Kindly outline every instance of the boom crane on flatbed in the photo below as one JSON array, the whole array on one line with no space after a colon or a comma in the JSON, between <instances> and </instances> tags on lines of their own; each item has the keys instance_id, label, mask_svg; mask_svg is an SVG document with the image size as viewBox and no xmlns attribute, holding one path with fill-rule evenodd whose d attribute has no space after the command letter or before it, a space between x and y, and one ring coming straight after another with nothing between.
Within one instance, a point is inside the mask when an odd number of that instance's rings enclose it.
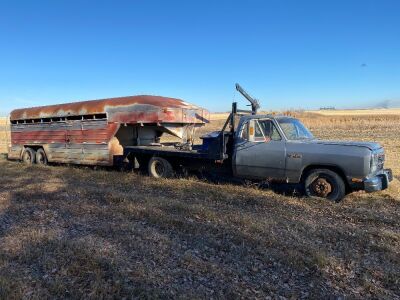
<instances>
[{"instance_id":1,"label":"boom crane on flatbed","mask_svg":"<svg viewBox=\"0 0 400 300\"><path fill-rule=\"evenodd\" d=\"M246 99L250 102L251 110L243 110L237 108L237 102L232 102L232 111L226 121L220 132L219 136L221 141L221 144L219 156L221 160L227 159L229 155L226 142L225 139L230 137L226 137L226 133L225 130L229 124L230 130L230 134L232 138L235 134L235 116L240 115L247 114L256 115L257 111L260 107L259 101L250 96L240 85L241 84L237 83L235 85L237 91Z\"/></svg>"},{"instance_id":2,"label":"boom crane on flatbed","mask_svg":"<svg viewBox=\"0 0 400 300\"><path fill-rule=\"evenodd\" d=\"M240 93L251 103L250 105L252 109L251 112L253 115L257 114L257 111L260 107L260 105L258 100L253 98L237 83L236 84L236 90ZM247 112L246 110L245 112Z\"/></svg>"}]
</instances>

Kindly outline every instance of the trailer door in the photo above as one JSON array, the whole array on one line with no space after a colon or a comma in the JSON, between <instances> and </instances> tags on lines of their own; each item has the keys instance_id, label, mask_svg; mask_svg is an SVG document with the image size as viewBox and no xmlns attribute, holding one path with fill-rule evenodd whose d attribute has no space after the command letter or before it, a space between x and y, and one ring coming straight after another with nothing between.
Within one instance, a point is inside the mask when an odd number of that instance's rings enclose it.
<instances>
[{"instance_id":1,"label":"trailer door","mask_svg":"<svg viewBox=\"0 0 400 300\"><path fill-rule=\"evenodd\" d=\"M268 119L257 120L253 119L246 122L241 128L239 135L235 144L234 159L234 168L236 176L245 178L262 179L267 179L271 178L278 179L284 179L285 175L285 162L286 152L285 141L280 135L272 120Z\"/></svg>"},{"instance_id":2,"label":"trailer door","mask_svg":"<svg viewBox=\"0 0 400 300\"><path fill-rule=\"evenodd\" d=\"M78 163L76 164L82 163L83 155L82 143L81 139L82 135L82 120L67 120L66 141L66 148L67 152L66 159L69 162L74 163Z\"/></svg>"},{"instance_id":3,"label":"trailer door","mask_svg":"<svg viewBox=\"0 0 400 300\"><path fill-rule=\"evenodd\" d=\"M103 118L104 119L98 119L84 120L82 123L82 143L83 159L85 164L98 165L111 164L110 157L110 153L108 144L112 137L115 133L117 125L115 124L108 124L107 119Z\"/></svg>"},{"instance_id":4,"label":"trailer door","mask_svg":"<svg viewBox=\"0 0 400 300\"><path fill-rule=\"evenodd\" d=\"M43 123L39 124L41 128L40 135L40 141L44 146L46 153L49 162L67 162L68 153L66 139L67 139L68 125L67 121L63 120L60 118L53 118L55 119L45 120Z\"/></svg>"}]
</instances>

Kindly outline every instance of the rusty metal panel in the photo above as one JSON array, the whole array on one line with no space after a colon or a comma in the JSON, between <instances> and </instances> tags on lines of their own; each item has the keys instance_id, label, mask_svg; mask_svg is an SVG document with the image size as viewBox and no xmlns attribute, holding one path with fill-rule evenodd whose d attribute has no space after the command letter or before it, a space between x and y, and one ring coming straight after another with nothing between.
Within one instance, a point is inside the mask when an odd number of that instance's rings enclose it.
<instances>
[{"instance_id":1,"label":"rusty metal panel","mask_svg":"<svg viewBox=\"0 0 400 300\"><path fill-rule=\"evenodd\" d=\"M96 120L89 123L84 121L74 121L56 125L52 124L29 124L11 125L11 136L13 144L45 143L60 142L65 142L69 139L73 139L82 142L88 141L86 142L94 141L100 143L107 143L115 133L119 126L118 124L109 123L102 121L96 121L100 124L95 124Z\"/></svg>"},{"instance_id":2,"label":"rusty metal panel","mask_svg":"<svg viewBox=\"0 0 400 300\"><path fill-rule=\"evenodd\" d=\"M124 97L71 103L30 108L18 109L11 112L10 118L12 121L19 120L50 118L87 115L106 114L109 122L130 123L196 123L203 124L208 122L209 116L208 111L179 99L155 96L131 96L129 97Z\"/></svg>"},{"instance_id":3,"label":"rusty metal panel","mask_svg":"<svg viewBox=\"0 0 400 300\"><path fill-rule=\"evenodd\" d=\"M23 147L24 146L18 145L12 145L8 150L8 158L11 159L20 159L22 153Z\"/></svg>"},{"instance_id":4,"label":"rusty metal panel","mask_svg":"<svg viewBox=\"0 0 400 300\"><path fill-rule=\"evenodd\" d=\"M39 145L44 146L49 162L92 164L96 165L96 160L102 165L112 165L113 159L108 148L109 143L116 133L120 124L113 123L109 123L105 120L80 120L76 121L72 121L48 123L12 124L11 129L12 144L14 150L10 153L12 157L19 158L23 145ZM116 156L118 151L114 150Z\"/></svg>"},{"instance_id":5,"label":"rusty metal panel","mask_svg":"<svg viewBox=\"0 0 400 300\"><path fill-rule=\"evenodd\" d=\"M69 145L61 144L50 144L46 146L46 153L48 156L49 162L74 163L75 164L100 165L112 165L112 158L111 160L108 144L67 144Z\"/></svg>"}]
</instances>

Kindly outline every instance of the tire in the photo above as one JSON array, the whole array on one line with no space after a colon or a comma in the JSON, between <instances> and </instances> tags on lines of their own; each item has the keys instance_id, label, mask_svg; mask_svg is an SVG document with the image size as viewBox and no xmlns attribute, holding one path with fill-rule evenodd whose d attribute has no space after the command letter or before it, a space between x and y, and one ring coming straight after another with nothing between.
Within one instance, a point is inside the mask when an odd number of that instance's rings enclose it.
<instances>
[{"instance_id":1,"label":"tire","mask_svg":"<svg viewBox=\"0 0 400 300\"><path fill-rule=\"evenodd\" d=\"M35 163L36 161L36 151L34 149L27 147L24 151L22 155L22 162L23 162L28 165L31 165Z\"/></svg>"},{"instance_id":2,"label":"tire","mask_svg":"<svg viewBox=\"0 0 400 300\"><path fill-rule=\"evenodd\" d=\"M166 159L159 157L153 157L149 160L148 165L148 172L151 177L158 178L169 178L173 177L174 173L172 166Z\"/></svg>"},{"instance_id":3,"label":"tire","mask_svg":"<svg viewBox=\"0 0 400 300\"><path fill-rule=\"evenodd\" d=\"M40 165L47 165L48 163L47 157L45 152L44 149L41 148L37 150L36 155L36 163Z\"/></svg>"},{"instance_id":4,"label":"tire","mask_svg":"<svg viewBox=\"0 0 400 300\"><path fill-rule=\"evenodd\" d=\"M344 182L342 178L335 172L328 169L314 169L308 173L304 183L305 192L308 197L315 197L327 199L334 202L338 202L342 200L346 194L346 187Z\"/></svg>"}]
</instances>

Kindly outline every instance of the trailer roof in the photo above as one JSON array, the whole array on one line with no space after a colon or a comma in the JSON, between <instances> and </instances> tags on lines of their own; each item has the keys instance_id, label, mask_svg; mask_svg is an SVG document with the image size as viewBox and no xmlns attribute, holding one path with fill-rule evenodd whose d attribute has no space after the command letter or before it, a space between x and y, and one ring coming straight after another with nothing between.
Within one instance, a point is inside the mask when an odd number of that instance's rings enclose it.
<instances>
[{"instance_id":1,"label":"trailer roof","mask_svg":"<svg viewBox=\"0 0 400 300\"><path fill-rule=\"evenodd\" d=\"M11 120L37 119L86 115L105 114L117 116L129 114L136 114L138 122L140 118L150 122L164 121L160 117L160 112L165 112L165 119L173 123L175 114L178 114L176 121L181 121L181 115L185 115L185 111L197 114L202 117L208 117L208 112L200 107L191 104L179 99L157 96L141 95L139 96L133 96L76 102L56 105L43 106L30 108L17 109L12 111L10 117ZM148 121L146 115L152 115ZM114 121L119 121L116 117ZM203 121L199 121L201 124Z\"/></svg>"}]
</instances>

